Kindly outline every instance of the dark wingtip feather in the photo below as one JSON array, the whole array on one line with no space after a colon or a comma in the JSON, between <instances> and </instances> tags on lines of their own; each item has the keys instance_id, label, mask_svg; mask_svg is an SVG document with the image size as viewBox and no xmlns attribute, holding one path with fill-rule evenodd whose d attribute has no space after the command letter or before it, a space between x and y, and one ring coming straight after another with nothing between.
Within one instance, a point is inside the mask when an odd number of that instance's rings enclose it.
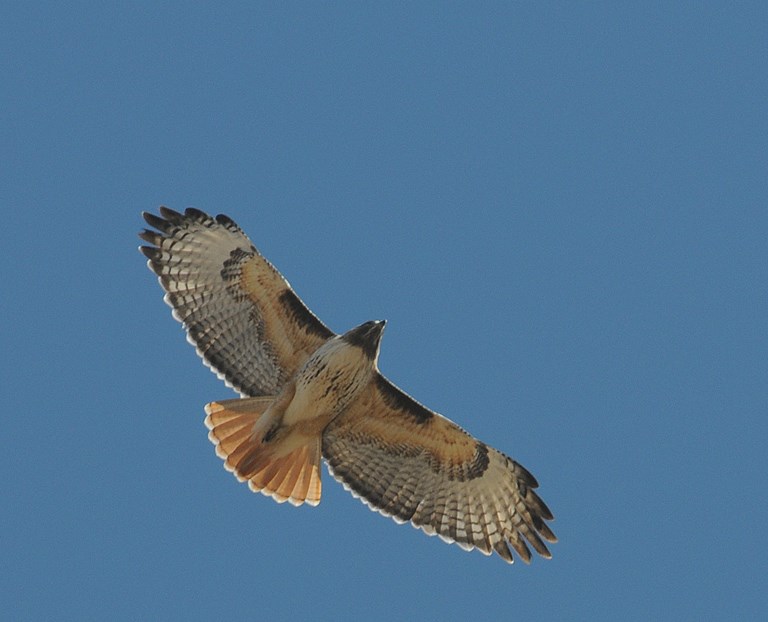
<instances>
[{"instance_id":1,"label":"dark wingtip feather","mask_svg":"<svg viewBox=\"0 0 768 622\"><path fill-rule=\"evenodd\" d=\"M546 540L551 543L556 543L558 540L556 536L552 531L547 525L542 523L542 526L537 527L542 537Z\"/></svg>"},{"instance_id":2,"label":"dark wingtip feather","mask_svg":"<svg viewBox=\"0 0 768 622\"><path fill-rule=\"evenodd\" d=\"M143 212L142 215L147 223L148 224L156 229L165 233L168 231L170 223L162 218L152 213L148 212Z\"/></svg>"},{"instance_id":3,"label":"dark wingtip feather","mask_svg":"<svg viewBox=\"0 0 768 622\"><path fill-rule=\"evenodd\" d=\"M219 214L215 217L216 222L226 227L233 228L231 227L238 228L238 225L229 217L223 214Z\"/></svg>"},{"instance_id":4,"label":"dark wingtip feather","mask_svg":"<svg viewBox=\"0 0 768 622\"><path fill-rule=\"evenodd\" d=\"M514 465L517 470L517 474L518 478L524 482L527 486L531 488L535 488L539 487L538 481L536 479L527 469L520 464L513 461Z\"/></svg>"},{"instance_id":5,"label":"dark wingtip feather","mask_svg":"<svg viewBox=\"0 0 768 622\"><path fill-rule=\"evenodd\" d=\"M161 252L159 248L153 247L144 246L140 246L139 249L150 261L156 261L160 256Z\"/></svg>"},{"instance_id":6,"label":"dark wingtip feather","mask_svg":"<svg viewBox=\"0 0 768 622\"><path fill-rule=\"evenodd\" d=\"M533 530L526 530L525 534L524 534L526 538L536 551L539 554L543 557L547 558L551 558L551 554L546 546L539 536L537 532Z\"/></svg>"},{"instance_id":7,"label":"dark wingtip feather","mask_svg":"<svg viewBox=\"0 0 768 622\"><path fill-rule=\"evenodd\" d=\"M530 564L532 556L530 550L524 541L518 536L514 537L516 538L510 540L509 542L521 558L526 564Z\"/></svg>"},{"instance_id":8,"label":"dark wingtip feather","mask_svg":"<svg viewBox=\"0 0 768 622\"><path fill-rule=\"evenodd\" d=\"M541 556L545 559L552 559L552 555L545 545L543 545L543 549L540 551L537 550Z\"/></svg>"},{"instance_id":9,"label":"dark wingtip feather","mask_svg":"<svg viewBox=\"0 0 768 622\"><path fill-rule=\"evenodd\" d=\"M151 244L158 245L162 242L162 238L157 232L145 229L138 233L138 236L143 240Z\"/></svg>"},{"instance_id":10,"label":"dark wingtip feather","mask_svg":"<svg viewBox=\"0 0 768 622\"><path fill-rule=\"evenodd\" d=\"M193 207L189 207L185 209L185 214L188 218L192 218L199 221L204 221L210 219L209 215L203 211Z\"/></svg>"},{"instance_id":11,"label":"dark wingtip feather","mask_svg":"<svg viewBox=\"0 0 768 622\"><path fill-rule=\"evenodd\" d=\"M533 514L537 515L545 520L551 520L554 518L551 511L546 504L533 490L529 488L525 492L525 500L526 504Z\"/></svg>"},{"instance_id":12,"label":"dark wingtip feather","mask_svg":"<svg viewBox=\"0 0 768 622\"><path fill-rule=\"evenodd\" d=\"M161 216L171 223L177 225L181 224L184 220L184 216L178 212L162 205L159 209Z\"/></svg>"},{"instance_id":13,"label":"dark wingtip feather","mask_svg":"<svg viewBox=\"0 0 768 622\"><path fill-rule=\"evenodd\" d=\"M495 552L507 562L511 564L514 563L514 559L509 549L509 548L504 540L498 540L493 546Z\"/></svg>"}]
</instances>

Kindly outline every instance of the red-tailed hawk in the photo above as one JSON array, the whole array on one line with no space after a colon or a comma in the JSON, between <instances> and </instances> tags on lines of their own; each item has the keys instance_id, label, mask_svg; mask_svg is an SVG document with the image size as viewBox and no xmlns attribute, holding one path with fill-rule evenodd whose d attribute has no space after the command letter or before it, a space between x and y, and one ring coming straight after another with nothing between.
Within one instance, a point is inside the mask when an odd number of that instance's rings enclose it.
<instances>
[{"instance_id":1,"label":"red-tailed hawk","mask_svg":"<svg viewBox=\"0 0 768 622\"><path fill-rule=\"evenodd\" d=\"M556 542L556 537L545 522L554 516L534 491L538 481L517 462L476 439L448 419L424 407L385 378L376 364L385 321L369 321L341 335L333 333L307 308L276 269L256 249L240 228L226 215L212 217L194 208L181 214L161 206L159 216L143 213L146 222L158 231L144 230L139 236L151 245L140 247L166 293L165 298L206 364L243 398L210 403L205 408L209 436L226 467L251 488L284 503L318 505L321 495L321 455L333 476L370 507L400 523L408 521L426 533L490 555L493 551L512 564L509 544L526 563L532 558L526 541L543 557L551 557L543 541Z\"/></svg>"}]
</instances>

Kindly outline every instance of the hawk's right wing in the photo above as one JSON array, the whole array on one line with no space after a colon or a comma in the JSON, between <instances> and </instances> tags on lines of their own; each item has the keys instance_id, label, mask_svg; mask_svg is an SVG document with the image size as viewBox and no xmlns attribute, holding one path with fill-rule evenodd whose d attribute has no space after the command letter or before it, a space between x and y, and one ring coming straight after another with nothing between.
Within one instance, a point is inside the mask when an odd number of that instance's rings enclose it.
<instances>
[{"instance_id":1,"label":"hawk's right wing","mask_svg":"<svg viewBox=\"0 0 768 622\"><path fill-rule=\"evenodd\" d=\"M184 324L190 341L209 367L230 386L245 396L274 395L317 348L334 335L303 303L276 269L259 253L239 227L225 215L212 217L192 207L182 214L161 206L160 217L144 212L145 221L159 231L145 230L138 235L152 245L139 248L148 257L148 265L158 276L161 285L166 292L165 300L173 309L173 316Z\"/></svg>"}]
</instances>

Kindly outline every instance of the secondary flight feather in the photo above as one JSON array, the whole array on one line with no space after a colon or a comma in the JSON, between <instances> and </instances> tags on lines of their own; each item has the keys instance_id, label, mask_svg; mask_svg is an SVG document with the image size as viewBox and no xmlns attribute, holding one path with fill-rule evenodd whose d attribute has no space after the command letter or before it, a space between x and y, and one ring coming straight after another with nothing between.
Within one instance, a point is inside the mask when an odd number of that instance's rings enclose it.
<instances>
[{"instance_id":1,"label":"secondary flight feather","mask_svg":"<svg viewBox=\"0 0 768 622\"><path fill-rule=\"evenodd\" d=\"M209 436L226 468L252 489L281 502L316 505L321 500L321 459L325 460L332 475L374 510L466 548L497 554L510 563L514 562L510 546L525 563L531 560L531 548L544 557L551 557L545 542L557 541L547 522L554 516L536 493L537 480L517 462L468 434L453 422L417 402L379 373L377 361L385 321L369 321L338 336L312 313L277 270L258 251L236 223L223 214L213 217L191 207L182 214L161 206L160 215L142 214L152 229L144 229L139 236L150 245L140 247L165 292L165 298L204 362L242 398L209 403L205 408Z\"/></svg>"}]
</instances>

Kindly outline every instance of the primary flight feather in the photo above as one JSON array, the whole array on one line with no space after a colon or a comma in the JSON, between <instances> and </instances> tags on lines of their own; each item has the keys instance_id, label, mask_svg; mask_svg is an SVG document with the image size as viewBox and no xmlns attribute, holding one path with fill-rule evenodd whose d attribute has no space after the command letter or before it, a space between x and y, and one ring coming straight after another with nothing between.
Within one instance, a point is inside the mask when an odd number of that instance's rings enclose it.
<instances>
[{"instance_id":1,"label":"primary flight feather","mask_svg":"<svg viewBox=\"0 0 768 622\"><path fill-rule=\"evenodd\" d=\"M155 230L145 229L139 236L150 245L140 247L166 293L165 298L204 362L243 398L210 403L205 408L209 436L227 469L252 489L281 502L318 504L321 496L321 456L334 477L371 508L469 550L476 548L486 554L497 553L509 563L514 562L509 546L526 562L531 560L530 546L542 556L551 557L544 541L557 541L547 523L553 514L535 492L537 480L517 462L476 439L448 419L424 407L385 378L378 370L377 361L385 321L369 321L341 335L335 334L310 311L276 269L256 249L241 229L226 215L211 216L192 207L182 214L161 206L159 216L144 212L145 221Z\"/></svg>"}]
</instances>

